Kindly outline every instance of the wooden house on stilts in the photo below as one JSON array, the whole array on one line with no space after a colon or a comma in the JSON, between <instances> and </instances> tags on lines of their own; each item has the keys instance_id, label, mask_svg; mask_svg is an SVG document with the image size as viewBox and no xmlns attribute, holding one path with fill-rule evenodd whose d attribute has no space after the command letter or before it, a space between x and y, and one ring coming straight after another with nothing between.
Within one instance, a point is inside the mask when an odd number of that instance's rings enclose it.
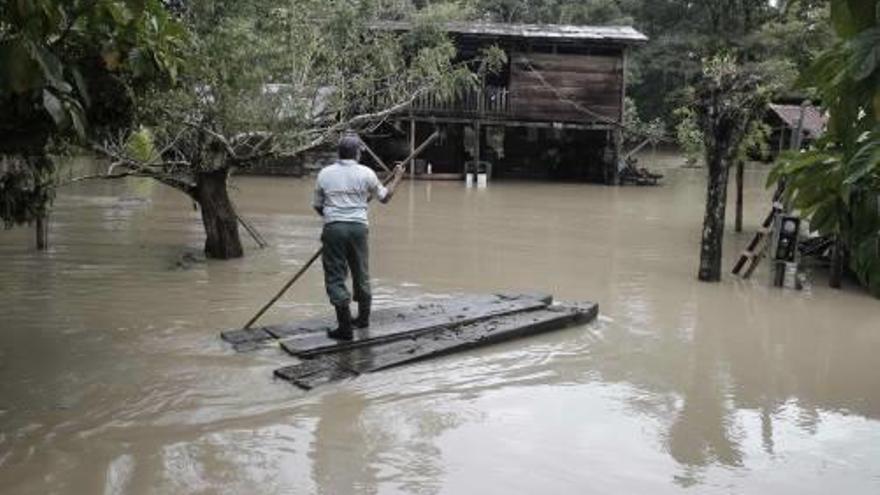
<instances>
[{"instance_id":1,"label":"wooden house on stilts","mask_svg":"<svg viewBox=\"0 0 880 495\"><path fill-rule=\"evenodd\" d=\"M505 51L508 60L501 70L486 77L478 87L450 99L444 99L428 94L417 99L408 109L394 115L391 121L407 148L413 149L437 128L442 128L443 137L423 152L411 172L422 177L461 177L467 169L476 166L487 169L491 178L548 178L616 183L625 105L625 81L627 54L629 48L647 41L647 37L630 27L461 23L445 23L445 29L457 45L459 60L475 59L482 49L494 45ZM375 24L375 29L406 33L412 26L404 22L383 22Z\"/></svg>"}]
</instances>

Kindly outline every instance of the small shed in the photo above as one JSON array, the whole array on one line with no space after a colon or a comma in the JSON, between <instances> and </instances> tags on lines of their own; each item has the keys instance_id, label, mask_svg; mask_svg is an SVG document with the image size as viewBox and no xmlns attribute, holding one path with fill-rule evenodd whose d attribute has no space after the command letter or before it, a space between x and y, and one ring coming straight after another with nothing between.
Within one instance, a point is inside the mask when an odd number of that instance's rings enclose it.
<instances>
[{"instance_id":1,"label":"small shed","mask_svg":"<svg viewBox=\"0 0 880 495\"><path fill-rule=\"evenodd\" d=\"M823 134L827 124L827 116L818 108L810 104L793 104L771 103L764 120L771 128L770 142L775 156L783 151L791 148L798 128L801 128L801 147L805 146L819 138Z\"/></svg>"}]
</instances>

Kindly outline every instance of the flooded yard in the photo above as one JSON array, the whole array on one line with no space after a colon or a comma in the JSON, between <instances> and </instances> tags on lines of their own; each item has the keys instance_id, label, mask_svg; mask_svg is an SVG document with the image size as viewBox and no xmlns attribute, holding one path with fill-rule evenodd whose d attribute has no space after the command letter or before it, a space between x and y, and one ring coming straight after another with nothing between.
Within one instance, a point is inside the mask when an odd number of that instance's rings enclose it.
<instances>
[{"instance_id":1,"label":"flooded yard","mask_svg":"<svg viewBox=\"0 0 880 495\"><path fill-rule=\"evenodd\" d=\"M646 188L539 182L494 182L485 190L467 189L458 182L404 182L391 205L373 208L370 230L375 305L388 306L463 293L539 289L566 301L598 301L601 315L596 323L364 376L306 393L272 377L272 370L294 361L276 348L238 355L219 340L218 332L241 326L318 247L320 221L310 209L312 179L241 177L233 180L236 205L272 245L261 251L245 236L246 258L229 262L202 261L200 218L183 195L148 181L81 183L60 192L52 213L49 253L34 252L29 228L0 233L0 493L328 493L413 493L436 494L495 493L718 493L867 494L880 492L880 303L854 287L835 292L819 277L803 291L771 289L765 265L747 282L728 276L718 285L696 281L705 181L704 170L677 168L670 158L663 186ZM263 324L327 314L320 268L315 266L262 320ZM763 188L766 170L757 164L746 171L745 233L733 234L730 207L724 265L728 268L767 212L770 193Z\"/></svg>"}]
</instances>

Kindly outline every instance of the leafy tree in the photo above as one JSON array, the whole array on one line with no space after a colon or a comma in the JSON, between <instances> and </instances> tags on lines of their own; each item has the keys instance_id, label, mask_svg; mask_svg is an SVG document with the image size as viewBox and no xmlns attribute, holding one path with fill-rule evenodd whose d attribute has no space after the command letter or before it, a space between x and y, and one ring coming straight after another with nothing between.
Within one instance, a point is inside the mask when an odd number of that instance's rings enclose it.
<instances>
[{"instance_id":1,"label":"leafy tree","mask_svg":"<svg viewBox=\"0 0 880 495\"><path fill-rule=\"evenodd\" d=\"M744 141L753 122L762 115L769 97L769 91L759 74L740 66L729 56L717 56L707 63L701 79L695 87L693 106L703 137L703 143L708 174L706 204L702 234L698 278L703 281L719 281L721 276L722 243L724 231L727 187L730 167L736 163Z\"/></svg>"},{"instance_id":2,"label":"leafy tree","mask_svg":"<svg viewBox=\"0 0 880 495\"><path fill-rule=\"evenodd\" d=\"M219 1L189 4L182 15L194 38L193 51L175 89L155 92L139 102L138 128L123 140L105 142L100 150L113 160L113 166L101 177L112 178L131 176L153 178L190 196L200 209L206 233L205 252L208 257L226 259L243 255L238 229L238 219L227 193L227 179L234 169L248 166L256 159L268 156L292 157L324 143L345 130L373 126L428 91L448 96L479 79L472 70L488 69L497 64L497 54L472 67L467 64L455 64L456 48L436 26L435 17L415 15L415 30L402 36L370 28L370 22L389 7L374 1L286 0Z\"/></svg>"},{"instance_id":3,"label":"leafy tree","mask_svg":"<svg viewBox=\"0 0 880 495\"><path fill-rule=\"evenodd\" d=\"M676 139L684 154L686 159L687 166L696 166L703 159L705 152L703 145L703 138L701 130L698 125L696 113L691 106L687 105L681 107L675 111L673 115L679 120L675 127Z\"/></svg>"},{"instance_id":4,"label":"leafy tree","mask_svg":"<svg viewBox=\"0 0 880 495\"><path fill-rule=\"evenodd\" d=\"M836 240L832 268L832 286L839 286L844 259L849 258L849 266L874 295L880 297L880 209L877 204L880 193L880 47L880 1L831 0L831 20L838 40L832 47L823 52L803 76L803 84L815 87L830 115L827 132L809 152L789 154L781 159L769 177L768 184L784 181L786 200L810 220L811 228L822 234L834 236Z\"/></svg>"},{"instance_id":5,"label":"leafy tree","mask_svg":"<svg viewBox=\"0 0 880 495\"><path fill-rule=\"evenodd\" d=\"M735 53L741 62L763 66L761 72L782 83L781 89L790 89L799 68L805 67L812 55L828 45L832 38L823 19L827 18L827 1L798 0L772 3L765 0L709 0L698 2L679 0L656 0L648 2L634 2L626 12L635 19L635 26L647 34L652 41L633 53L633 65L640 77L630 81L630 94L635 98L643 112L649 118L660 117L671 126L678 121L673 114L675 110L689 103L685 88L702 72L701 61L721 51Z\"/></svg>"},{"instance_id":6,"label":"leafy tree","mask_svg":"<svg viewBox=\"0 0 880 495\"><path fill-rule=\"evenodd\" d=\"M0 157L0 216L6 227L36 220L38 224L38 247L45 247L44 221L51 199L55 168L46 153L51 140L86 137L89 113L88 109L102 106L93 100L89 82L100 78L117 80L117 92L125 92L125 77L137 78L160 74L174 75L180 62L178 51L184 33L158 0L21 0L0 3Z\"/></svg>"}]
</instances>

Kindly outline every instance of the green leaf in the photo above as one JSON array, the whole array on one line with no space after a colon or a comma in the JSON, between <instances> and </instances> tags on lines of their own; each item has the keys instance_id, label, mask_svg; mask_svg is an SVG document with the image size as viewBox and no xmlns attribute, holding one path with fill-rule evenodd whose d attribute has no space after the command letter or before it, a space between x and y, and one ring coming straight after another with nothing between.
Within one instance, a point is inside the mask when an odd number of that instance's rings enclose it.
<instances>
[{"instance_id":1,"label":"green leaf","mask_svg":"<svg viewBox=\"0 0 880 495\"><path fill-rule=\"evenodd\" d=\"M849 174L845 180L845 184L854 184L869 175L880 171L880 131L876 131L869 134L864 142L848 162L847 167Z\"/></svg>"},{"instance_id":2,"label":"green leaf","mask_svg":"<svg viewBox=\"0 0 880 495\"><path fill-rule=\"evenodd\" d=\"M75 132L80 139L86 139L86 114L84 109L78 100L70 96L69 95L66 99L67 106Z\"/></svg>"},{"instance_id":3,"label":"green leaf","mask_svg":"<svg viewBox=\"0 0 880 495\"><path fill-rule=\"evenodd\" d=\"M833 25L838 35L844 38L849 38L860 31L869 27L876 21L876 3L872 4L871 0L831 0L831 16Z\"/></svg>"},{"instance_id":4,"label":"green leaf","mask_svg":"<svg viewBox=\"0 0 880 495\"><path fill-rule=\"evenodd\" d=\"M42 93L43 99L43 106L49 114L59 129L66 129L70 124L69 115L61 100L48 89L44 89Z\"/></svg>"},{"instance_id":5,"label":"green leaf","mask_svg":"<svg viewBox=\"0 0 880 495\"><path fill-rule=\"evenodd\" d=\"M880 63L880 28L876 27L859 32L846 45L849 51L849 71L855 81L861 81L871 76L875 71Z\"/></svg>"},{"instance_id":6,"label":"green leaf","mask_svg":"<svg viewBox=\"0 0 880 495\"><path fill-rule=\"evenodd\" d=\"M134 16L126 4L118 1L119 0L105 1L104 6L115 22L120 25L125 26L134 19Z\"/></svg>"},{"instance_id":7,"label":"green leaf","mask_svg":"<svg viewBox=\"0 0 880 495\"><path fill-rule=\"evenodd\" d=\"M136 160L146 163L151 163L159 158L158 153L155 147L153 134L148 128L142 127L137 131L132 133L129 137L126 143L126 150Z\"/></svg>"},{"instance_id":8,"label":"green leaf","mask_svg":"<svg viewBox=\"0 0 880 495\"><path fill-rule=\"evenodd\" d=\"M70 114L72 123L78 137L84 140L86 137L86 124L84 115L81 113L73 110Z\"/></svg>"},{"instance_id":9,"label":"green leaf","mask_svg":"<svg viewBox=\"0 0 880 495\"><path fill-rule=\"evenodd\" d=\"M70 71L73 77L73 79L76 85L77 91L81 100L84 104L87 107L91 106L91 100L89 96L86 83L84 79L80 70L76 67L72 67Z\"/></svg>"},{"instance_id":10,"label":"green leaf","mask_svg":"<svg viewBox=\"0 0 880 495\"><path fill-rule=\"evenodd\" d=\"M30 49L32 57L38 62L43 71L44 78L53 86L58 87L64 82L63 75L63 65L59 58L45 47L41 45L30 44Z\"/></svg>"},{"instance_id":11,"label":"green leaf","mask_svg":"<svg viewBox=\"0 0 880 495\"><path fill-rule=\"evenodd\" d=\"M873 235L865 238L852 249L851 255L850 266L862 284L866 286L875 297L880 297L880 234L876 233Z\"/></svg>"}]
</instances>

